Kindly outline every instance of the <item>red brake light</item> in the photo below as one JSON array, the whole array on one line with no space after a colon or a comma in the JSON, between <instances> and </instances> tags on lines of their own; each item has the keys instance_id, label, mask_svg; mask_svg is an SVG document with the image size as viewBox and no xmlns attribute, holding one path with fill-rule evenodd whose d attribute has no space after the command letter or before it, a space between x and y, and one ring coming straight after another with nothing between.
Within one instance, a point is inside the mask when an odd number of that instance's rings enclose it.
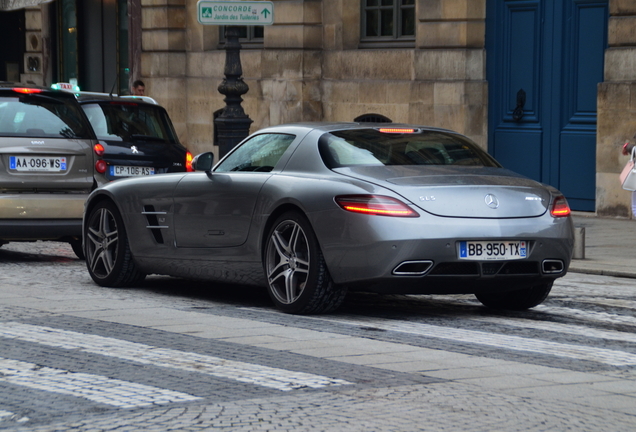
<instances>
[{"instance_id":1,"label":"red brake light","mask_svg":"<svg viewBox=\"0 0 636 432\"><path fill-rule=\"evenodd\" d=\"M395 133L399 134L406 133L414 133L416 129L408 128L381 128L378 130L382 133Z\"/></svg>"},{"instance_id":2,"label":"red brake light","mask_svg":"<svg viewBox=\"0 0 636 432\"><path fill-rule=\"evenodd\" d=\"M566 198L562 196L559 196L554 199L551 210L551 215L554 217L565 217L570 215L571 210L567 202Z\"/></svg>"},{"instance_id":3,"label":"red brake light","mask_svg":"<svg viewBox=\"0 0 636 432\"><path fill-rule=\"evenodd\" d=\"M193 172L194 170L192 167L193 156L188 150L186 153L186 158L185 162L186 172Z\"/></svg>"},{"instance_id":4,"label":"red brake light","mask_svg":"<svg viewBox=\"0 0 636 432\"><path fill-rule=\"evenodd\" d=\"M107 168L107 163L103 160L98 160L95 164L95 168L98 173L103 174L106 172Z\"/></svg>"},{"instance_id":5,"label":"red brake light","mask_svg":"<svg viewBox=\"0 0 636 432\"><path fill-rule=\"evenodd\" d=\"M102 156L104 154L105 150L104 146L101 144L99 143L94 145L94 151L98 156Z\"/></svg>"},{"instance_id":6,"label":"red brake light","mask_svg":"<svg viewBox=\"0 0 636 432\"><path fill-rule=\"evenodd\" d=\"M343 209L351 212L375 215L398 217L419 217L419 214L402 202L394 198L376 195L349 195L347 196L339 196L335 198L336 203Z\"/></svg>"},{"instance_id":7,"label":"red brake light","mask_svg":"<svg viewBox=\"0 0 636 432\"><path fill-rule=\"evenodd\" d=\"M41 89L27 88L13 88L13 91L25 94L29 94L40 93L43 91Z\"/></svg>"}]
</instances>

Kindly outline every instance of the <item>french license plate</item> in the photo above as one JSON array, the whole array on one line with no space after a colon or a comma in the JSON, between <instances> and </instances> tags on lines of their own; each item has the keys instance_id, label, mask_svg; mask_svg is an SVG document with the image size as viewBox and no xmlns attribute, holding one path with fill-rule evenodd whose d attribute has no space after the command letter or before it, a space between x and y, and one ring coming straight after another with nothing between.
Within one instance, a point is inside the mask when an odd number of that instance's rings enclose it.
<instances>
[{"instance_id":1,"label":"french license plate","mask_svg":"<svg viewBox=\"0 0 636 432\"><path fill-rule=\"evenodd\" d=\"M21 172L62 172L67 170L67 157L55 157L33 156L9 156L9 169Z\"/></svg>"},{"instance_id":2,"label":"french license plate","mask_svg":"<svg viewBox=\"0 0 636 432\"><path fill-rule=\"evenodd\" d=\"M459 258L469 260L508 260L525 259L527 256L527 241L459 241Z\"/></svg>"},{"instance_id":3,"label":"french license plate","mask_svg":"<svg viewBox=\"0 0 636 432\"><path fill-rule=\"evenodd\" d=\"M125 177L136 176L143 176L152 175L156 173L154 167L149 167L127 166L110 166L110 172L111 176L115 176L117 177L121 176Z\"/></svg>"}]
</instances>

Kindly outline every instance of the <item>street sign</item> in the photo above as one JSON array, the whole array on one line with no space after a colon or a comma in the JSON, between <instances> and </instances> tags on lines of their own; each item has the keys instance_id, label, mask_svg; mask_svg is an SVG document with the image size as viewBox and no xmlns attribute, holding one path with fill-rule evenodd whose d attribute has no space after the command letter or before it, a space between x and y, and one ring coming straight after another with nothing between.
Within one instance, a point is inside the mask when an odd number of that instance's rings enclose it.
<instances>
[{"instance_id":1,"label":"street sign","mask_svg":"<svg viewBox=\"0 0 636 432\"><path fill-rule=\"evenodd\" d=\"M198 22L202 24L217 25L234 25L241 26L272 25L274 22L274 6L272 1L217 1L199 0L197 4L198 18Z\"/></svg>"}]
</instances>

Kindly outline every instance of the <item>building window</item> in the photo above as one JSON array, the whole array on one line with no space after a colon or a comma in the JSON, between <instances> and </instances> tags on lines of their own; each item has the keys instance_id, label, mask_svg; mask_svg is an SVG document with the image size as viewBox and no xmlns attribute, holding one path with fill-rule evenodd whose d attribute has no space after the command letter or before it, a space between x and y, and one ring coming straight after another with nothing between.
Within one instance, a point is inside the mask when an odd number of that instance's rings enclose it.
<instances>
[{"instance_id":1,"label":"building window","mask_svg":"<svg viewBox=\"0 0 636 432\"><path fill-rule=\"evenodd\" d=\"M405 46L413 46L415 38L415 0L362 0L361 45L396 44L401 44Z\"/></svg>"},{"instance_id":2,"label":"building window","mask_svg":"<svg viewBox=\"0 0 636 432\"><path fill-rule=\"evenodd\" d=\"M240 30L239 38L242 48L263 48L264 32L264 26L239 26L239 32ZM223 47L226 41L225 34L225 26L220 26L220 45Z\"/></svg>"}]
</instances>

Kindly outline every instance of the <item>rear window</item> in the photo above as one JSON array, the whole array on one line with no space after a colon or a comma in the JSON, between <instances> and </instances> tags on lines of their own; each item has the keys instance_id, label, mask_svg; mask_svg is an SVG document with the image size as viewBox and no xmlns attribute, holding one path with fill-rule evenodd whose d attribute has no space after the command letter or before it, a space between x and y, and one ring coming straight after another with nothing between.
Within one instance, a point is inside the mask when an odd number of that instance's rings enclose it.
<instances>
[{"instance_id":1,"label":"rear window","mask_svg":"<svg viewBox=\"0 0 636 432\"><path fill-rule=\"evenodd\" d=\"M11 92L1 92L0 97L0 135L7 137L54 138L73 138L88 139L92 138L90 128L87 124L79 106L72 95L67 97L46 93L15 95Z\"/></svg>"},{"instance_id":2,"label":"rear window","mask_svg":"<svg viewBox=\"0 0 636 432\"><path fill-rule=\"evenodd\" d=\"M127 141L144 140L177 143L176 133L165 110L154 105L129 102L112 101L104 103L87 103L82 106L98 139L109 141Z\"/></svg>"},{"instance_id":3,"label":"rear window","mask_svg":"<svg viewBox=\"0 0 636 432\"><path fill-rule=\"evenodd\" d=\"M460 136L436 131L421 131L417 129L412 133L387 133L381 132L377 129L358 129L333 132L323 135L320 139L319 145L320 153L326 166L333 168L366 165L381 165L385 166L406 165L453 165L499 167L501 166L489 155L472 142Z\"/></svg>"}]
</instances>

